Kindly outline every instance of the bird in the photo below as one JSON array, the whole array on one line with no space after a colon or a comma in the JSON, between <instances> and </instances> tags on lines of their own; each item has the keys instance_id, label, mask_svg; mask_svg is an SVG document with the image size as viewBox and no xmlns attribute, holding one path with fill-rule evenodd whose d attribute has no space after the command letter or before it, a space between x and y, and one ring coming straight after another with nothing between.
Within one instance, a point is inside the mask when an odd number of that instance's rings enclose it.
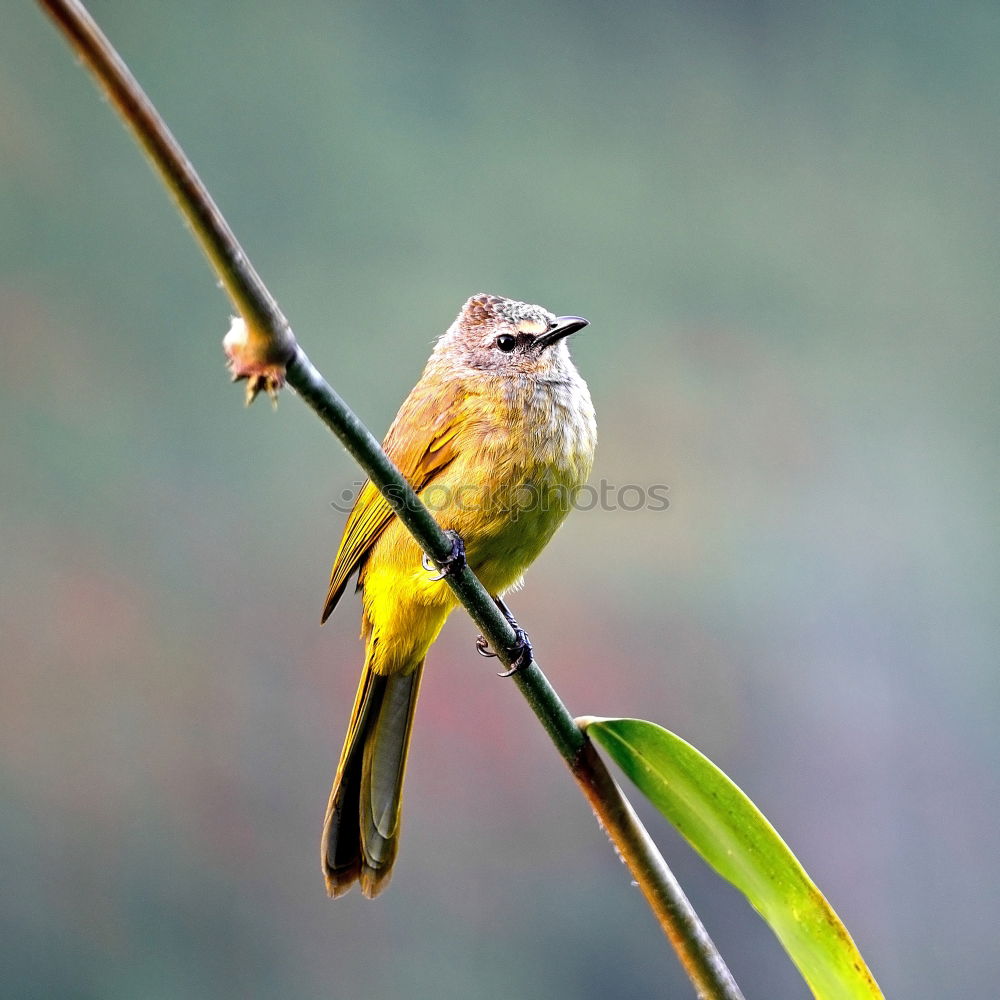
<instances>
[{"instance_id":1,"label":"bird","mask_svg":"<svg viewBox=\"0 0 1000 1000\"><path fill-rule=\"evenodd\" d=\"M426 655L458 601L442 576L464 559L514 626L519 645L512 651L515 669L531 659L530 643L505 606L502 595L520 585L525 570L542 551L573 505L573 497L590 476L596 444L596 418L588 387L571 361L567 338L589 324L580 316L556 316L544 307L482 292L468 298L454 322L437 341L421 377L400 408L384 440L384 449L453 541L453 559L437 573L379 491L369 481L359 490L335 558L322 619L325 623L356 573L362 606L361 636L365 649L363 669L328 804L321 843L321 859L328 895L341 896L357 882L366 898L374 898L388 883L398 851L403 783L414 713ZM479 651L491 655L480 636Z\"/></svg>"}]
</instances>

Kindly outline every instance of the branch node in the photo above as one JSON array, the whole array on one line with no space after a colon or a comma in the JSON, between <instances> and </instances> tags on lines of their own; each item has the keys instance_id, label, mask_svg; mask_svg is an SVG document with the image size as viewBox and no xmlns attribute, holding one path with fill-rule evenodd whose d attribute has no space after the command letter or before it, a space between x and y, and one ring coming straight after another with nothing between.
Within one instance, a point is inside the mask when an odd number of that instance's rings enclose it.
<instances>
[{"instance_id":1,"label":"branch node","mask_svg":"<svg viewBox=\"0 0 1000 1000\"><path fill-rule=\"evenodd\" d=\"M230 327L223 340L223 346L234 381L246 380L246 404L250 405L261 391L266 391L276 406L279 391L285 383L286 366L293 352L281 341L285 338L277 338L249 323L242 316L233 316ZM295 341L288 330L293 350Z\"/></svg>"}]
</instances>

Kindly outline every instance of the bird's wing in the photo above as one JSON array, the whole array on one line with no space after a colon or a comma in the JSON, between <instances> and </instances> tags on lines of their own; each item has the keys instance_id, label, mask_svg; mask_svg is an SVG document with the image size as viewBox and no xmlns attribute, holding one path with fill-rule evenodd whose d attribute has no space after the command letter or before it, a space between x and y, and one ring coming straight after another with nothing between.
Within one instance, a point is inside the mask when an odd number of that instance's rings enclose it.
<instances>
[{"instance_id":1,"label":"bird's wing","mask_svg":"<svg viewBox=\"0 0 1000 1000\"><path fill-rule=\"evenodd\" d=\"M419 493L454 460L456 453L455 438L461 426L460 413L465 396L453 383L428 389L419 382L401 407L384 441L385 451L414 489ZM369 480L364 485L348 518L333 568L322 620L326 620L333 611L353 573L361 567L371 548L395 515L390 505Z\"/></svg>"}]
</instances>

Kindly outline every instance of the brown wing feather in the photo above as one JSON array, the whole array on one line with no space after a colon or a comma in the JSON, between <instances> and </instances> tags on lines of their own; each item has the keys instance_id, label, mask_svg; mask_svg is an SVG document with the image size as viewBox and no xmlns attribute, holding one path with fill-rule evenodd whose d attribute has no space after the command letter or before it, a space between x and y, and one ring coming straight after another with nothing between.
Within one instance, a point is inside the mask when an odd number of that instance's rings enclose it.
<instances>
[{"instance_id":1,"label":"brown wing feather","mask_svg":"<svg viewBox=\"0 0 1000 1000\"><path fill-rule=\"evenodd\" d=\"M422 490L451 463L456 453L456 434L461 425L459 420L464 394L455 386L427 388L422 379L403 403L383 443L387 453L416 491ZM353 574L361 567L371 548L395 515L389 504L370 481L365 483L348 518L333 568L322 620L326 620L334 609Z\"/></svg>"}]
</instances>

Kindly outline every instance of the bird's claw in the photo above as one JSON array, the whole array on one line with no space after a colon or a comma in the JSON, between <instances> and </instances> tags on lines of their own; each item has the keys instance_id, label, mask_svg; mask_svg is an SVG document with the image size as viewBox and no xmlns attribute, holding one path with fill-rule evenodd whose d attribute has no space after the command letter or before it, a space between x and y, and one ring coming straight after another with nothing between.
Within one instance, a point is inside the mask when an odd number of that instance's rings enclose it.
<instances>
[{"instance_id":1,"label":"bird's claw","mask_svg":"<svg viewBox=\"0 0 1000 1000\"><path fill-rule=\"evenodd\" d=\"M431 577L431 582L435 582L443 579L447 576L457 574L466 564L466 558L464 542L459 534L452 530L446 530L445 534L451 543L451 549L449 555L439 564L435 563L426 553L422 553L421 566L428 572L438 574Z\"/></svg>"},{"instance_id":2,"label":"bird's claw","mask_svg":"<svg viewBox=\"0 0 1000 1000\"><path fill-rule=\"evenodd\" d=\"M527 667L533 661L533 649L527 633L519 627L515 627L516 643L507 650L512 654L511 665L507 670L497 673L501 677L510 677Z\"/></svg>"},{"instance_id":3,"label":"bird's claw","mask_svg":"<svg viewBox=\"0 0 1000 1000\"><path fill-rule=\"evenodd\" d=\"M511 666L507 670L497 673L501 677L507 677L511 676L527 667L533 661L533 649L529 638L526 632L518 626L514 625L516 639L515 644L507 648L507 652L511 654ZM476 640L476 649L480 655L491 658L497 657L497 653L490 649L487 639L481 634Z\"/></svg>"}]
</instances>

